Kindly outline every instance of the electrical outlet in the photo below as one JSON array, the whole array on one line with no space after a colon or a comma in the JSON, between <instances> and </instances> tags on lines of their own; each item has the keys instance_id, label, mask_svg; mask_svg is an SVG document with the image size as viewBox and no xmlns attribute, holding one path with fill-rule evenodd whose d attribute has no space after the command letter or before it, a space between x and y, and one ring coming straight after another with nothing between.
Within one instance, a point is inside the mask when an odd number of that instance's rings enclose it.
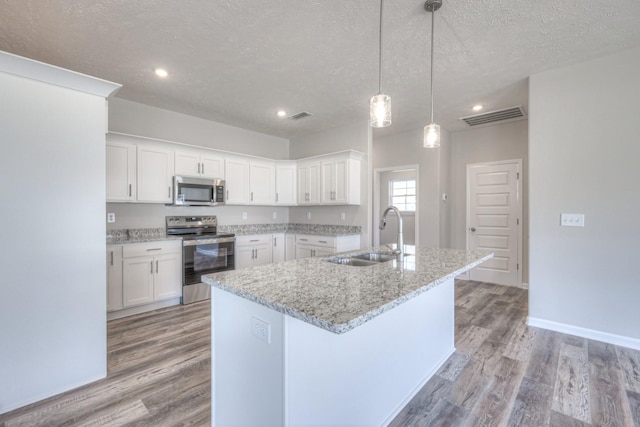
<instances>
[{"instance_id":1,"label":"electrical outlet","mask_svg":"<svg viewBox=\"0 0 640 427\"><path fill-rule=\"evenodd\" d=\"M110 223L114 223L116 222L116 218L115 213L107 213L107 222Z\"/></svg>"},{"instance_id":2,"label":"electrical outlet","mask_svg":"<svg viewBox=\"0 0 640 427\"><path fill-rule=\"evenodd\" d=\"M311 212L309 211L306 213L307 219L311 219Z\"/></svg>"},{"instance_id":3,"label":"electrical outlet","mask_svg":"<svg viewBox=\"0 0 640 427\"><path fill-rule=\"evenodd\" d=\"M247 220L248 216L247 212L242 212L242 218L243 220Z\"/></svg>"},{"instance_id":4,"label":"electrical outlet","mask_svg":"<svg viewBox=\"0 0 640 427\"><path fill-rule=\"evenodd\" d=\"M271 326L270 324L252 316L251 319L251 331L254 336L270 345L271 339Z\"/></svg>"},{"instance_id":5,"label":"electrical outlet","mask_svg":"<svg viewBox=\"0 0 640 427\"><path fill-rule=\"evenodd\" d=\"M584 220L584 214L566 214L562 213L561 216L561 226L578 227L584 227L585 223Z\"/></svg>"},{"instance_id":6,"label":"electrical outlet","mask_svg":"<svg viewBox=\"0 0 640 427\"><path fill-rule=\"evenodd\" d=\"M346 220L346 216L345 212L341 212L340 214L340 218L343 222L344 221Z\"/></svg>"},{"instance_id":7,"label":"electrical outlet","mask_svg":"<svg viewBox=\"0 0 640 427\"><path fill-rule=\"evenodd\" d=\"M277 219L277 215L278 216L276 211L274 211L272 215L273 220L274 219Z\"/></svg>"}]
</instances>

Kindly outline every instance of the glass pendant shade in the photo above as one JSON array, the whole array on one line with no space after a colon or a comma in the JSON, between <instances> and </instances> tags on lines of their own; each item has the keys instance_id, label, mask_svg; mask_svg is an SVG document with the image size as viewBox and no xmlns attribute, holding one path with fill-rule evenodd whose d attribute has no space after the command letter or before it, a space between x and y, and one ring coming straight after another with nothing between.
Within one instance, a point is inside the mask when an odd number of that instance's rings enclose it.
<instances>
[{"instance_id":1,"label":"glass pendant shade","mask_svg":"<svg viewBox=\"0 0 640 427\"><path fill-rule=\"evenodd\" d=\"M423 148L435 148L440 147L440 126L434 123L432 123L424 127L424 133Z\"/></svg>"},{"instance_id":2,"label":"glass pendant shade","mask_svg":"<svg viewBox=\"0 0 640 427\"><path fill-rule=\"evenodd\" d=\"M390 125L392 121L391 110L391 98L387 95L383 94L379 94L372 97L370 101L370 126L378 128L385 127Z\"/></svg>"}]
</instances>

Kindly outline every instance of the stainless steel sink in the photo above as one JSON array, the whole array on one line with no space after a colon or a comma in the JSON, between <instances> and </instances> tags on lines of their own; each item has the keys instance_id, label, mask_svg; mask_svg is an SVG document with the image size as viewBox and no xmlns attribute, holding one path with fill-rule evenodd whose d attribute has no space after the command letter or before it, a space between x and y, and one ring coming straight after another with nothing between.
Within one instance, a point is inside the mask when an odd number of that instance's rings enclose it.
<instances>
[{"instance_id":1,"label":"stainless steel sink","mask_svg":"<svg viewBox=\"0 0 640 427\"><path fill-rule=\"evenodd\" d=\"M363 260L371 261L379 263L380 262L385 262L390 261L397 258L397 256L390 252L370 252L366 253L352 256L351 258L355 258Z\"/></svg>"},{"instance_id":2,"label":"stainless steel sink","mask_svg":"<svg viewBox=\"0 0 640 427\"><path fill-rule=\"evenodd\" d=\"M327 262L344 265L363 267L375 265L379 263L390 261L396 259L396 255L389 252L370 252L362 254L350 256L340 256L323 259Z\"/></svg>"}]
</instances>

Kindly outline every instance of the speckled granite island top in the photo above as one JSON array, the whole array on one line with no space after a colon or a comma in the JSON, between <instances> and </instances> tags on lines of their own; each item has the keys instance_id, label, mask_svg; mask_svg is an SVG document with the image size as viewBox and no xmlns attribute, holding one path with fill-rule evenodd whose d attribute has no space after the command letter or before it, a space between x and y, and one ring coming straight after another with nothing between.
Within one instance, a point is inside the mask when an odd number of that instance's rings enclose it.
<instances>
[{"instance_id":1,"label":"speckled granite island top","mask_svg":"<svg viewBox=\"0 0 640 427\"><path fill-rule=\"evenodd\" d=\"M246 269L216 273L202 277L203 282L316 326L338 334L347 332L385 312L474 267L492 257L492 252L471 252L449 249L419 248L414 255L405 255L403 262L395 260L364 267L335 264L325 261L326 257L308 258ZM375 250L386 251L385 247L350 252L349 254L359 254Z\"/></svg>"}]
</instances>

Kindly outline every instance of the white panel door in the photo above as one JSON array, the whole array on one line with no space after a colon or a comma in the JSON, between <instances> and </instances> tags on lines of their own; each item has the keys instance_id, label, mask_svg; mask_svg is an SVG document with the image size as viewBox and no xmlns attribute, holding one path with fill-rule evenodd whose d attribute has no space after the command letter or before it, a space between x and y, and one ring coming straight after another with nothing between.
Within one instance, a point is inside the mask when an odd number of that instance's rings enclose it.
<instances>
[{"instance_id":1,"label":"white panel door","mask_svg":"<svg viewBox=\"0 0 640 427\"><path fill-rule=\"evenodd\" d=\"M171 202L172 194L171 183L174 169L173 162L173 152L162 148L138 146L137 157L137 200L141 202L150 202L167 203Z\"/></svg>"},{"instance_id":2,"label":"white panel door","mask_svg":"<svg viewBox=\"0 0 640 427\"><path fill-rule=\"evenodd\" d=\"M106 144L106 197L107 201L132 201L136 199L135 189L136 169L136 146L132 144L128 144L115 142L110 142Z\"/></svg>"},{"instance_id":3,"label":"white panel door","mask_svg":"<svg viewBox=\"0 0 640 427\"><path fill-rule=\"evenodd\" d=\"M154 259L154 299L155 301L179 297L182 295L182 259L179 253L158 255Z\"/></svg>"},{"instance_id":4,"label":"white panel door","mask_svg":"<svg viewBox=\"0 0 640 427\"><path fill-rule=\"evenodd\" d=\"M227 194L226 204L235 204L242 205L249 204L249 161L245 159L226 159L225 164L226 179L225 182Z\"/></svg>"},{"instance_id":5,"label":"white panel door","mask_svg":"<svg viewBox=\"0 0 640 427\"><path fill-rule=\"evenodd\" d=\"M522 212L521 202L519 197L520 191L519 176L521 168L521 160L467 165L467 246L469 250L484 250L494 252L494 257L470 271L470 279L479 281L509 285L521 285L522 277L519 266L519 260L521 252L521 235L520 231Z\"/></svg>"},{"instance_id":6,"label":"white panel door","mask_svg":"<svg viewBox=\"0 0 640 427\"><path fill-rule=\"evenodd\" d=\"M174 163L175 175L184 176L196 176L196 177L200 175L200 166L199 157L197 153L182 151L175 151L174 158Z\"/></svg>"},{"instance_id":7,"label":"white panel door","mask_svg":"<svg viewBox=\"0 0 640 427\"><path fill-rule=\"evenodd\" d=\"M203 154L200 159L200 170L201 176L205 178L216 179L225 179L224 162L224 158L221 156L213 154Z\"/></svg>"},{"instance_id":8,"label":"white panel door","mask_svg":"<svg viewBox=\"0 0 640 427\"><path fill-rule=\"evenodd\" d=\"M276 167L276 205L293 206L297 204L296 200L297 192L297 182L296 178L297 174L297 167L295 162L277 162Z\"/></svg>"},{"instance_id":9,"label":"white panel door","mask_svg":"<svg viewBox=\"0 0 640 427\"><path fill-rule=\"evenodd\" d=\"M154 298L154 286L153 282L154 276L154 262L153 257L137 257L123 260L123 307L125 308L137 305L149 303L153 302Z\"/></svg>"}]
</instances>

